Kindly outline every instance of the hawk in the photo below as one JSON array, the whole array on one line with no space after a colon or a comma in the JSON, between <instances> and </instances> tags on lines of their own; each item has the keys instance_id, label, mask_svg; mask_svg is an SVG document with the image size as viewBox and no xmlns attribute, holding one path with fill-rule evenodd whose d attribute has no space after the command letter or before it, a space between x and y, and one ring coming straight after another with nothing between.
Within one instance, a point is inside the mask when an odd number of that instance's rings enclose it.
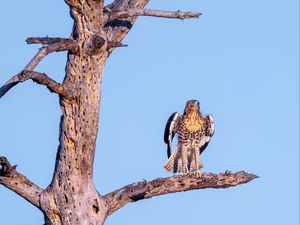
<instances>
[{"instance_id":1,"label":"hawk","mask_svg":"<svg viewBox=\"0 0 300 225\"><path fill-rule=\"evenodd\" d=\"M196 172L197 176L201 176L201 168L203 167L202 163L200 159L200 154L204 151L208 144L211 138L214 133L214 121L212 115L210 114L202 116L200 112L200 104L198 100L189 100L186 104L183 115L180 115L176 112L172 114L168 120L165 128L164 137L164 141L167 145L167 154L169 158L164 167L168 171L175 173L183 173L183 174ZM172 139L177 132L178 134L178 143L172 155L171 153Z\"/></svg>"}]
</instances>

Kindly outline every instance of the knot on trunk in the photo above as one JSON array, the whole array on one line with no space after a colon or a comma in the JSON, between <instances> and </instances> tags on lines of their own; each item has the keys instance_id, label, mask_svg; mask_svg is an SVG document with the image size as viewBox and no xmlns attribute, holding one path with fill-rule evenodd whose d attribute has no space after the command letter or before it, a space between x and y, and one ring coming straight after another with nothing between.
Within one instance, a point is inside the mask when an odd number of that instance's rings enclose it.
<instances>
[{"instance_id":1,"label":"knot on trunk","mask_svg":"<svg viewBox=\"0 0 300 225\"><path fill-rule=\"evenodd\" d=\"M12 166L11 165L7 159L6 157L1 156L0 159L0 176L10 176L15 171L17 166L16 165Z\"/></svg>"},{"instance_id":2,"label":"knot on trunk","mask_svg":"<svg viewBox=\"0 0 300 225\"><path fill-rule=\"evenodd\" d=\"M93 55L97 54L107 47L107 43L106 38L102 37L104 36L96 35L92 35L94 36L88 37L83 46L84 50L85 53L89 55Z\"/></svg>"}]
</instances>

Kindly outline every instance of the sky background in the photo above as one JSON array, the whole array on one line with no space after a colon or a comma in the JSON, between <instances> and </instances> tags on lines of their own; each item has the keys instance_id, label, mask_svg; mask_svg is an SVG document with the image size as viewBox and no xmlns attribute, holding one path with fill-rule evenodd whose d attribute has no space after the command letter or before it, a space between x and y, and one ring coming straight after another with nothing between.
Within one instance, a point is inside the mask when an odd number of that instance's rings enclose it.
<instances>
[{"instance_id":1,"label":"sky background","mask_svg":"<svg viewBox=\"0 0 300 225\"><path fill-rule=\"evenodd\" d=\"M146 8L170 10L191 10L204 13L199 19L181 21L148 17L139 18L123 42L130 47L116 49L107 61L103 77L100 125L94 169L94 182L99 192L105 194L133 182L171 176L162 169L167 159L166 147L163 141L164 126L170 114L177 111L182 113L186 100L199 99L203 114L210 113L214 116L216 127L215 134L202 157L205 172L219 173L228 170L235 172L242 170L256 174L261 177L247 184L227 189L210 189L171 194L129 204L115 213L107 219L106 225L166 225L195 224L266 225L299 225L299 4L297 0L251 0L204 1L152 0ZM28 81L16 86L0 100L0 155L6 156L12 164L18 164L17 169L41 187L46 188L52 177L58 141L58 131L60 112L57 96L44 87ZM20 71L34 55L40 46L26 45L25 39L30 36L52 36L69 37L72 25L67 5L61 0L44 1L29 0L17 2L2 1L0 19L1 28L0 45L1 52L0 69L0 85L4 84L9 78ZM0 185L0 225L41 225L44 217L40 211L8 189ZM55 53L45 58L36 70L47 74L59 82L63 80L66 53Z\"/></svg>"}]
</instances>

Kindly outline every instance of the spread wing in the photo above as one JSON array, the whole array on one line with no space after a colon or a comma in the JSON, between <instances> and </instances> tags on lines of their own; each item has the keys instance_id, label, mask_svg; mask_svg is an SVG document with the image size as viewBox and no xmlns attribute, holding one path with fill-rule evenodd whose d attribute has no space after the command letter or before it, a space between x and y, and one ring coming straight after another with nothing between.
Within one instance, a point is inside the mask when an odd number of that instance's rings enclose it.
<instances>
[{"instance_id":1,"label":"spread wing","mask_svg":"<svg viewBox=\"0 0 300 225\"><path fill-rule=\"evenodd\" d=\"M167 149L168 159L171 155L172 140L175 134L178 130L178 124L180 117L179 113L175 112L169 118L165 127L164 136L164 141L167 145L168 146Z\"/></svg>"},{"instance_id":2,"label":"spread wing","mask_svg":"<svg viewBox=\"0 0 300 225\"><path fill-rule=\"evenodd\" d=\"M203 117L204 120L206 124L205 136L204 136L202 141L201 141L202 146L200 148L200 154L204 151L210 141L210 140L214 133L214 128L215 128L214 124L214 120L211 114L207 114L207 115Z\"/></svg>"}]
</instances>

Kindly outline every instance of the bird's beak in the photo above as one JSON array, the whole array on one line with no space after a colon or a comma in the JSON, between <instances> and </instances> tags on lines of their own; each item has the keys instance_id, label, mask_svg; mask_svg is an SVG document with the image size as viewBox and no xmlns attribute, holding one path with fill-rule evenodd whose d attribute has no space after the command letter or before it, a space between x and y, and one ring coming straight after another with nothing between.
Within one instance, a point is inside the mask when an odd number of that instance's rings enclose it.
<instances>
[{"instance_id":1,"label":"bird's beak","mask_svg":"<svg viewBox=\"0 0 300 225\"><path fill-rule=\"evenodd\" d=\"M200 105L199 101L197 100L193 100L193 105L199 107Z\"/></svg>"},{"instance_id":2,"label":"bird's beak","mask_svg":"<svg viewBox=\"0 0 300 225\"><path fill-rule=\"evenodd\" d=\"M194 105L199 111L200 109L200 102L197 100L195 100Z\"/></svg>"}]
</instances>

